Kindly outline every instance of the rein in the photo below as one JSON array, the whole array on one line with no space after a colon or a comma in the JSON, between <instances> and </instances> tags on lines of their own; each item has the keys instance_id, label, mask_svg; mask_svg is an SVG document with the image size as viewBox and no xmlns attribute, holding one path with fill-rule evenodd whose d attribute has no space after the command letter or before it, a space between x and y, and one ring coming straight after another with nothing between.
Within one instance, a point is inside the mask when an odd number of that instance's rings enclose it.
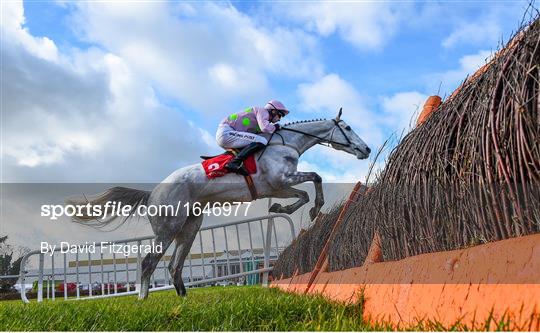
<instances>
[{"instance_id":1,"label":"rein","mask_svg":"<svg viewBox=\"0 0 540 333\"><path fill-rule=\"evenodd\" d=\"M333 119L335 126L331 134L332 139L336 126L340 130L347 142L345 143L338 142L331 139L328 139L314 135L310 133L305 132L298 130L285 127L280 128L280 130L285 130L297 133L318 139L320 141L316 143L325 146L328 146L322 143L332 144L336 144L344 146L351 146L351 141L341 127L338 125L341 120L337 120ZM261 160L260 159L266 150L266 148L270 145L270 142L275 133L281 137L283 147L284 146L288 146L297 150L296 148L291 146L286 143L282 135L276 132L273 132L268 140L269 144L265 146L265 147L259 156L257 160Z\"/></svg>"},{"instance_id":2,"label":"rein","mask_svg":"<svg viewBox=\"0 0 540 333\"><path fill-rule=\"evenodd\" d=\"M346 140L346 144L344 143L335 141L331 139L328 139L314 135L310 133L305 132L298 130L285 127L281 128L282 130L286 130L294 132L305 135L310 137L317 138L320 142L316 143L319 144L325 143L332 144L336 144L344 146L350 146L352 142L350 140L346 134L340 126L338 124L343 120L339 120L333 119L333 121L335 125L334 129L332 130L331 137L332 138L336 127L340 130Z\"/></svg>"}]
</instances>

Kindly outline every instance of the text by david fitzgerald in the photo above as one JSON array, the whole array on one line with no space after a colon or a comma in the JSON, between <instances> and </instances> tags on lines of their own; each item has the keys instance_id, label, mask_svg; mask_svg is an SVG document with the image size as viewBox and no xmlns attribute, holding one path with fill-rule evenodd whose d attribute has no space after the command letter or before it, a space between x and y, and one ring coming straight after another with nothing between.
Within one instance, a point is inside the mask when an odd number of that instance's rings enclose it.
<instances>
[{"instance_id":1,"label":"text by david fitzgerald","mask_svg":"<svg viewBox=\"0 0 540 333\"><path fill-rule=\"evenodd\" d=\"M163 253L163 248L161 243L154 243L153 241L149 244L124 244L126 243L117 244L113 242L88 242L84 244L72 244L64 241L59 244L61 245L50 244L47 242L41 242L40 248L41 254L50 254L51 257L55 252L64 254L65 253L80 254L84 253L93 254L117 254L126 256L130 256L134 254Z\"/></svg>"}]
</instances>

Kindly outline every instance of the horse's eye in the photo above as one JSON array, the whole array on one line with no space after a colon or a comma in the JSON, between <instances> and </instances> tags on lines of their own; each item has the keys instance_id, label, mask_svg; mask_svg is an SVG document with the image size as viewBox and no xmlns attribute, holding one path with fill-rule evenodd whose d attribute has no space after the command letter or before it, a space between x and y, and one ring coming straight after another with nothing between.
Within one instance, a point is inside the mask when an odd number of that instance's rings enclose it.
<instances>
[{"instance_id":1,"label":"horse's eye","mask_svg":"<svg viewBox=\"0 0 540 333\"><path fill-rule=\"evenodd\" d=\"M346 126L345 129L349 131L351 130L351 127L350 126Z\"/></svg>"}]
</instances>

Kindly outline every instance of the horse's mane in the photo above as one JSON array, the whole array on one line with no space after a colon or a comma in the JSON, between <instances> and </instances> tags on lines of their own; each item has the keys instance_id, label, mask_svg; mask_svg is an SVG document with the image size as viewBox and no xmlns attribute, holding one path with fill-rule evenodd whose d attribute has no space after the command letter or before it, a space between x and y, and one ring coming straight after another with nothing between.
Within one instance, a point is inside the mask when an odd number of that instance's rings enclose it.
<instances>
[{"instance_id":1,"label":"horse's mane","mask_svg":"<svg viewBox=\"0 0 540 333\"><path fill-rule=\"evenodd\" d=\"M313 122L324 121L327 119L325 118L320 118L320 119L302 120L291 122L287 123L283 125L284 127L287 126L295 124L306 123Z\"/></svg>"}]
</instances>

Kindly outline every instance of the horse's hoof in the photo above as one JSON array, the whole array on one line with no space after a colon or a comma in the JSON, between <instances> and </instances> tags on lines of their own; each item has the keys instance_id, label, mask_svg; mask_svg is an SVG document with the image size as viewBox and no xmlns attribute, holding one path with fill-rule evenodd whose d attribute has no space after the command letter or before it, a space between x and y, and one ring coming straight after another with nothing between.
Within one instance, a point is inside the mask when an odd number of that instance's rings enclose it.
<instances>
[{"instance_id":1,"label":"horse's hoof","mask_svg":"<svg viewBox=\"0 0 540 333\"><path fill-rule=\"evenodd\" d=\"M282 205L278 203L274 203L269 209L269 212L278 213L279 213L281 208L282 208Z\"/></svg>"},{"instance_id":2,"label":"horse's hoof","mask_svg":"<svg viewBox=\"0 0 540 333\"><path fill-rule=\"evenodd\" d=\"M315 207L312 207L309 212L311 220L311 221L315 220L315 219L317 216L319 211L320 210Z\"/></svg>"},{"instance_id":3,"label":"horse's hoof","mask_svg":"<svg viewBox=\"0 0 540 333\"><path fill-rule=\"evenodd\" d=\"M175 289L177 296L183 297L187 295L186 294L187 292L185 287L184 286L176 287L175 285Z\"/></svg>"}]
</instances>

